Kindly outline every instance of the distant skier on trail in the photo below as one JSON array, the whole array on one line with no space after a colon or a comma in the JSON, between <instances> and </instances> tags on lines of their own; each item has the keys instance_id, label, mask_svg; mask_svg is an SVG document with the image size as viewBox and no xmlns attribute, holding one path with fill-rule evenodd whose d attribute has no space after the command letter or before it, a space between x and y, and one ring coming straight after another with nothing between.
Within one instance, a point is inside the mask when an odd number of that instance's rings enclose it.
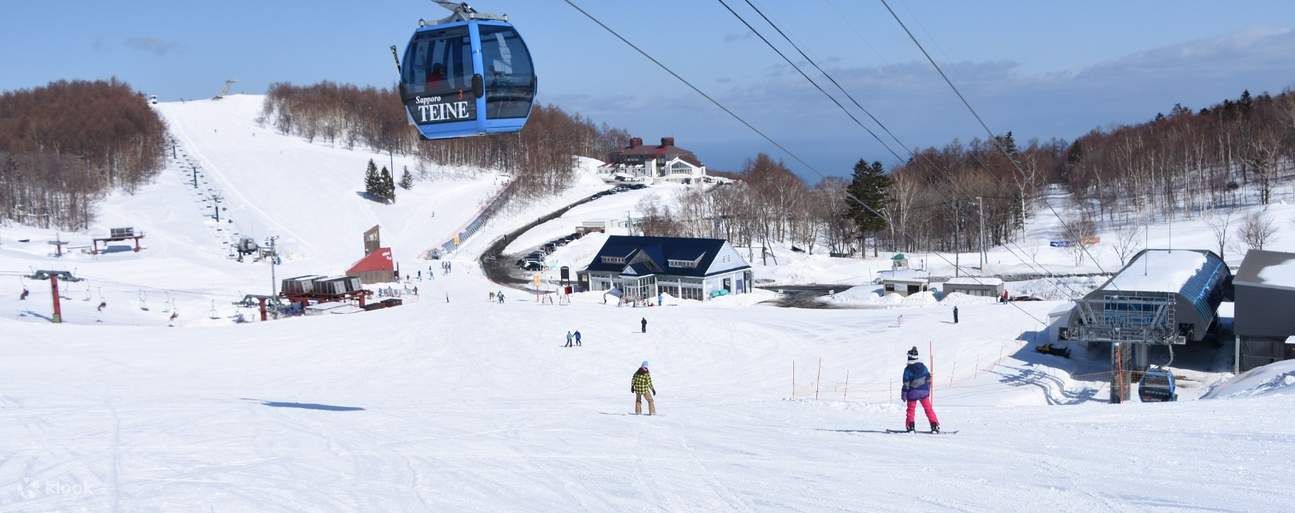
<instances>
[{"instance_id":1,"label":"distant skier on trail","mask_svg":"<svg viewBox=\"0 0 1295 513\"><path fill-rule=\"evenodd\" d=\"M572 332L568 331L566 335L566 343L564 347L573 347L573 343L574 337Z\"/></svg>"},{"instance_id":2,"label":"distant skier on trail","mask_svg":"<svg viewBox=\"0 0 1295 513\"><path fill-rule=\"evenodd\" d=\"M641 333L646 333L647 322L645 317L641 319Z\"/></svg>"},{"instance_id":3,"label":"distant skier on trail","mask_svg":"<svg viewBox=\"0 0 1295 513\"><path fill-rule=\"evenodd\" d=\"M917 348L913 346L907 353L907 365L903 373L902 398L907 403L905 430L912 433L915 429L915 406L920 402L923 408L925 415L929 422L932 433L939 433L939 422L931 404L930 393L932 377L926 366L921 362Z\"/></svg>"},{"instance_id":4,"label":"distant skier on trail","mask_svg":"<svg viewBox=\"0 0 1295 513\"><path fill-rule=\"evenodd\" d=\"M959 310L956 304L953 308L953 323L958 325L959 321Z\"/></svg>"},{"instance_id":5,"label":"distant skier on trail","mask_svg":"<svg viewBox=\"0 0 1295 513\"><path fill-rule=\"evenodd\" d=\"M575 344L578 348L582 345L582 336L579 330L574 331L574 338Z\"/></svg>"},{"instance_id":6,"label":"distant skier on trail","mask_svg":"<svg viewBox=\"0 0 1295 513\"><path fill-rule=\"evenodd\" d=\"M631 390L635 395L635 414L642 414L642 400L646 398L648 405L649 411L648 415L655 415L654 395L656 394L648 368L649 362L645 360L634 374L631 381Z\"/></svg>"}]
</instances>

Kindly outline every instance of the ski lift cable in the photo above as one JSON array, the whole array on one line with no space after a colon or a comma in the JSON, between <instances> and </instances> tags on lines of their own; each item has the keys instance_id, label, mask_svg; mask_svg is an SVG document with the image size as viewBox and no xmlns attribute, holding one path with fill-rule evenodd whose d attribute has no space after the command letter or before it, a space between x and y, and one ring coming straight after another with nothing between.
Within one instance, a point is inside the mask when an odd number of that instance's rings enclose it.
<instances>
[{"instance_id":1,"label":"ski lift cable","mask_svg":"<svg viewBox=\"0 0 1295 513\"><path fill-rule=\"evenodd\" d=\"M867 109L834 78L811 58L776 24L758 7L750 0L743 0L781 36L807 61L826 78L848 99L884 131L899 147L903 148L911 157L913 153L887 126Z\"/></svg>"},{"instance_id":2,"label":"ski lift cable","mask_svg":"<svg viewBox=\"0 0 1295 513\"><path fill-rule=\"evenodd\" d=\"M781 144L711 96L703 91L654 57L591 14L580 7L571 0L562 0L573 8L665 71L758 135L800 164L821 178L826 178L826 175L807 162L796 153ZM882 214L852 194L846 191L846 198L855 202L862 207L875 215L881 216ZM1007 303L1042 326L1048 324L1014 302ZM936 256L948 264L960 270L964 268L937 252ZM984 284L979 278L968 272L967 276L980 284Z\"/></svg>"},{"instance_id":3,"label":"ski lift cable","mask_svg":"<svg viewBox=\"0 0 1295 513\"><path fill-rule=\"evenodd\" d=\"M916 162L921 157L925 157L928 162L938 169L946 166L942 166L927 154L918 154L900 139L880 120L864 107L833 77L828 72L818 65L816 61L805 53L798 44L793 41L781 27L772 20L757 6L750 0L744 0L758 15L780 35L808 62L824 76L844 94L857 108L863 112L897 143L898 146L904 149L909 156L911 162ZM1050 275L1055 275L1036 260L1032 265L1013 253L1020 262L1028 267L1038 266L1043 269L1045 274ZM759 35L745 20L730 8L729 11L750 28ZM983 167L988 167L978 156L973 153L969 155ZM760 36L774 51L786 58L778 49L771 44L762 36ZM1058 218L1064 226L1065 220ZM723 4L725 0L718 0ZM948 171L947 166L944 171ZM1074 293L1073 288L1070 292Z\"/></svg>"},{"instance_id":4,"label":"ski lift cable","mask_svg":"<svg viewBox=\"0 0 1295 513\"><path fill-rule=\"evenodd\" d=\"M1004 155L1022 177L1026 176L1024 171L1011 153L1006 150L980 115L917 38L892 8L886 0L879 0L882 4L904 31L910 39L963 104L987 135L989 142ZM1044 202L1046 206L1058 220L1069 235L1094 264L1102 274L1108 274L1082 241L1078 237L1074 229L1068 224L1050 203ZM1116 290L1120 290L1113 282L1111 286Z\"/></svg>"},{"instance_id":5,"label":"ski lift cable","mask_svg":"<svg viewBox=\"0 0 1295 513\"><path fill-rule=\"evenodd\" d=\"M893 156L898 160L903 161L902 157L884 141L871 129L865 125L841 103L808 75L786 55L774 45L761 33L757 30L738 13L724 0L716 0L722 5L734 16L784 60L804 78L843 112L856 124L862 128L875 140Z\"/></svg>"}]
</instances>

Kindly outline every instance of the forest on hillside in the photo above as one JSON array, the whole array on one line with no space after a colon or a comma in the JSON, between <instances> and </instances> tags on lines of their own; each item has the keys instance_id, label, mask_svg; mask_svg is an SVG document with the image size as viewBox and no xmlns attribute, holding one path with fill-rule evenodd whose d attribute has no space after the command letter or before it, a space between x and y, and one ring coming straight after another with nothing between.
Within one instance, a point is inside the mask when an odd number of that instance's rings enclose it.
<instances>
[{"instance_id":1,"label":"forest on hillside","mask_svg":"<svg viewBox=\"0 0 1295 513\"><path fill-rule=\"evenodd\" d=\"M85 229L93 219L92 202L117 186L130 191L147 182L162 168L166 135L165 124L143 97L124 82L111 79L106 81L57 81L44 86L0 93L0 218L46 228Z\"/></svg>"},{"instance_id":2,"label":"forest on hillside","mask_svg":"<svg viewBox=\"0 0 1295 513\"><path fill-rule=\"evenodd\" d=\"M509 192L525 198L555 193L567 189L573 178L573 155L602 157L611 149L628 144L629 132L597 124L577 113L570 113L551 105L535 105L524 129L519 133L436 141L421 141L415 129L411 127L396 88L362 87L326 82L303 86L277 82L269 87L260 121L286 134L294 134L310 140L322 140L352 148L360 146L384 153L415 156L435 164L472 166L501 170L514 176Z\"/></svg>"},{"instance_id":3,"label":"forest on hillside","mask_svg":"<svg viewBox=\"0 0 1295 513\"><path fill-rule=\"evenodd\" d=\"M1164 220L1167 216L1206 216L1244 204L1269 204L1278 183L1290 180L1295 161L1295 92L1252 96L1247 90L1238 97L1194 111L1180 104L1146 122L1093 130L1072 142L1056 139L1018 144L1010 131L991 140L954 141L942 147L917 148L910 160L886 170L880 162L858 161L849 179L830 177L811 186L781 162L760 153L733 176L738 181L708 193L687 192L677 213L655 204L643 204L645 233L663 235L673 234L724 237L742 246L767 246L774 242L794 244L810 252L823 246L833 253L859 253L870 239L872 251L884 246L901 251L930 250L972 252L979 248L979 224L983 212L986 246L1004 245L1027 254L1038 249L1019 246L1024 225L1045 185L1056 184L1072 191L1081 210L1069 224L1068 238L1079 242L1094 236L1097 225L1128 226Z\"/></svg>"}]
</instances>

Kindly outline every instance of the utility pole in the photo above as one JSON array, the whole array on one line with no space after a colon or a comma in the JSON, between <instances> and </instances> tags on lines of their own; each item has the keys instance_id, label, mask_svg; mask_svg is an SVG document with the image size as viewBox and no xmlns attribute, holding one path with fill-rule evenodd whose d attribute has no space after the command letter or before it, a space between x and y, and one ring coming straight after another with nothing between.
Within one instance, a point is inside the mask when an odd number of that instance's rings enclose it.
<instances>
[{"instance_id":1,"label":"utility pole","mask_svg":"<svg viewBox=\"0 0 1295 513\"><path fill-rule=\"evenodd\" d=\"M978 244L980 253L980 268L983 275L987 256L985 245L986 240L984 232L983 197L977 195L977 199L979 214L979 240Z\"/></svg>"},{"instance_id":2,"label":"utility pole","mask_svg":"<svg viewBox=\"0 0 1295 513\"><path fill-rule=\"evenodd\" d=\"M60 299L58 288L58 282L60 279L67 282L77 282L83 280L74 276L69 271L37 270L27 278L37 280L42 280L49 279L51 286L51 290L53 309L53 314L50 320L54 323L62 323Z\"/></svg>"},{"instance_id":3,"label":"utility pole","mask_svg":"<svg viewBox=\"0 0 1295 513\"><path fill-rule=\"evenodd\" d=\"M275 268L278 263L279 257L278 259L276 243L279 236L276 235L268 237L267 244L270 249L270 253L269 257L271 270L272 292L271 296L277 296L277 280L275 274Z\"/></svg>"},{"instance_id":4,"label":"utility pole","mask_svg":"<svg viewBox=\"0 0 1295 513\"><path fill-rule=\"evenodd\" d=\"M955 264L955 277L960 277L960 220L961 216L960 209L960 204L958 200L955 200L955 238L954 242Z\"/></svg>"}]
</instances>

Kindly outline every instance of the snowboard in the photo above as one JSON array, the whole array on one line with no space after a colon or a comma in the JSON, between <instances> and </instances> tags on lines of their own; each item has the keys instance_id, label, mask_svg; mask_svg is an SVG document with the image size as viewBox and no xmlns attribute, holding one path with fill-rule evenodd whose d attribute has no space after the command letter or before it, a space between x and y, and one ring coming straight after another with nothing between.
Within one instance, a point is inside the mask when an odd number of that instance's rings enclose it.
<instances>
[{"instance_id":1,"label":"snowboard","mask_svg":"<svg viewBox=\"0 0 1295 513\"><path fill-rule=\"evenodd\" d=\"M937 432L917 430L910 432L916 434L939 435L950 434L954 434L958 433L958 430L942 430ZM892 429L888 429L884 432L892 434L897 434L910 433L909 431Z\"/></svg>"}]
</instances>

